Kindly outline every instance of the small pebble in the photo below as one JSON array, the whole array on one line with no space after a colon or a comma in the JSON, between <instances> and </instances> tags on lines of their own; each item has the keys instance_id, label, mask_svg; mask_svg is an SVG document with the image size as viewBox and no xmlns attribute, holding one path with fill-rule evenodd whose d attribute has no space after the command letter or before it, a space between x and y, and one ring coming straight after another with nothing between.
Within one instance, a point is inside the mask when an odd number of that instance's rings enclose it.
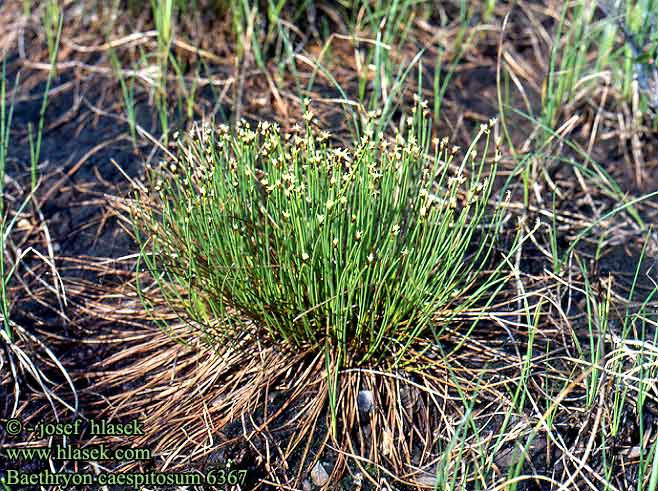
<instances>
[{"instance_id":1,"label":"small pebble","mask_svg":"<svg viewBox=\"0 0 658 491\"><path fill-rule=\"evenodd\" d=\"M374 399L372 391L367 390L363 390L358 393L357 400L358 408L362 413L367 414L373 409L374 405Z\"/></svg>"},{"instance_id":2,"label":"small pebble","mask_svg":"<svg viewBox=\"0 0 658 491\"><path fill-rule=\"evenodd\" d=\"M320 487L326 484L329 478L328 474L321 462L317 462L311 472L311 478L314 485Z\"/></svg>"}]
</instances>

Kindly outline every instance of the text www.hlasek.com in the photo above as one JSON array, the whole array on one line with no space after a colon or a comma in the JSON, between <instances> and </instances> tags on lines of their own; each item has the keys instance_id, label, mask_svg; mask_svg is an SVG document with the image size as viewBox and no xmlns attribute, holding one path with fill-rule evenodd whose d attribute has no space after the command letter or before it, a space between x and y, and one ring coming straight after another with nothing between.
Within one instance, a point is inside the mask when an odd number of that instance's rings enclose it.
<instances>
[{"instance_id":1,"label":"text www.hlasek.com","mask_svg":"<svg viewBox=\"0 0 658 491\"><path fill-rule=\"evenodd\" d=\"M131 448L133 447L111 449L101 443L100 445L90 446L82 448L73 446L34 447L8 448L4 450L10 460L17 461L28 461L36 459L41 460L72 461L132 460L152 460L151 450L144 448Z\"/></svg>"}]
</instances>

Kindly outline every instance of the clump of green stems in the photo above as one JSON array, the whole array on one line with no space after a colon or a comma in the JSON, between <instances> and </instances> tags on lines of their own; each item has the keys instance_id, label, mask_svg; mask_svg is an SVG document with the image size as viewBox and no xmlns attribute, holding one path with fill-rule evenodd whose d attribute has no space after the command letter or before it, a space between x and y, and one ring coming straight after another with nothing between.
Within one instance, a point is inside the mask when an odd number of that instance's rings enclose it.
<instances>
[{"instance_id":1,"label":"clump of green stems","mask_svg":"<svg viewBox=\"0 0 658 491\"><path fill-rule=\"evenodd\" d=\"M43 23L46 34L49 58L50 68L46 82L46 85L42 99L39 115L38 126L36 132L36 140L34 137L34 131L31 123L28 123L28 139L30 152L31 166L31 184L33 192L37 185L38 177L38 166L40 158L42 139L45 119L45 115L48 105L48 97L53 79L56 74L56 65L59 46L63 23L63 15L61 9L56 1L51 1L46 5L43 19Z\"/></svg>"},{"instance_id":2,"label":"clump of green stems","mask_svg":"<svg viewBox=\"0 0 658 491\"><path fill-rule=\"evenodd\" d=\"M658 70L655 59L657 53L658 31L656 27L656 8L658 4L655 0L648 0L613 2L609 0L600 0L596 2L612 23L616 24L622 35L625 45L624 71L626 75L623 86L624 94L629 98L631 94L630 81L637 79L640 91L646 95L646 102L641 110L646 111L646 103L654 109L658 109Z\"/></svg>"},{"instance_id":3,"label":"clump of green stems","mask_svg":"<svg viewBox=\"0 0 658 491\"><path fill-rule=\"evenodd\" d=\"M311 130L310 124L284 136L276 124L261 123L254 129L242 121L233 135L226 125L216 131L205 125L178 139L179 161L151 172L155 199L142 197L134 215L144 263L153 274L166 298L186 311L187 315L201 326L222 325L212 335L231 336L233 325L242 330L245 317L265 329L270 337L294 346L326 348L338 357L338 365L356 365L386 358L398 360L415 339L428 334L433 316L442 311L446 317L472 305L484 291L468 296L492 249L502 213L496 212L489 224L486 217L496 163L486 177L491 124L483 124L461 162L455 163L458 148L450 148L447 139L431 141L428 113L416 108L406 137L400 134L392 141L374 136L371 127L352 150L330 146L328 133ZM484 152L478 153L477 146L484 139ZM304 117L309 124L313 116L309 111Z\"/></svg>"},{"instance_id":4,"label":"clump of green stems","mask_svg":"<svg viewBox=\"0 0 658 491\"><path fill-rule=\"evenodd\" d=\"M38 184L32 178L32 193L22 203L13 217L9 218L9 211L5 205L5 184L6 168L10 143L10 134L14 110L14 100L7 106L7 92L6 65L3 61L1 72L0 89L0 313L2 317L2 324L5 336L1 336L7 341L12 341L14 336L11 321L11 313L12 303L9 293L9 288L20 260L27 251L12 264L5 253L6 247L18 218L29 204ZM36 175L36 162L33 158L31 170L32 176ZM17 87L21 77L17 77L16 82Z\"/></svg>"},{"instance_id":5,"label":"clump of green stems","mask_svg":"<svg viewBox=\"0 0 658 491\"><path fill-rule=\"evenodd\" d=\"M6 84L5 71L6 67L3 62L2 69L2 78L0 82L0 221L0 289L0 308L2 309L3 323L3 328L9 340L12 339L12 332L9 320L10 304L8 297L6 276L7 270L4 251L5 247L7 226L6 225L4 199L4 191L6 164L8 155L10 131L13 113L13 104L7 107L6 100Z\"/></svg>"},{"instance_id":6,"label":"clump of green stems","mask_svg":"<svg viewBox=\"0 0 658 491\"><path fill-rule=\"evenodd\" d=\"M129 132L133 145L137 147L137 116L135 90L135 81L134 77L128 77L124 76L122 68L116 52L110 48L109 55L110 61L119 81L122 96L127 119Z\"/></svg>"},{"instance_id":7,"label":"clump of green stems","mask_svg":"<svg viewBox=\"0 0 658 491\"><path fill-rule=\"evenodd\" d=\"M173 36L174 14L174 9L175 5L173 0L151 0L152 11L157 32L157 42L158 46L157 57L159 71L155 96L155 102L158 109L158 113L165 143L167 142L169 125L168 121L167 96L167 82L168 66L170 59L170 49Z\"/></svg>"},{"instance_id":8,"label":"clump of green stems","mask_svg":"<svg viewBox=\"0 0 658 491\"><path fill-rule=\"evenodd\" d=\"M572 3L564 3L555 35L555 42L551 51L548 74L542 96L542 118L545 125L551 128L557 127L560 108L572 101L578 87L585 83L597 83L598 75L609 70L614 85L618 85L627 101L632 98L632 80L637 79L640 91L644 96L641 101L641 108L644 113L649 107L658 108L658 69L655 62L658 36L655 25L656 0L619 1L601 0L594 2L579 0ZM621 50L614 49L616 37L620 32L624 44ZM594 20L597 6L605 15L604 20ZM598 53L594 65L591 65L588 55L593 50Z\"/></svg>"},{"instance_id":9,"label":"clump of green stems","mask_svg":"<svg viewBox=\"0 0 658 491\"><path fill-rule=\"evenodd\" d=\"M50 266L56 279L54 290L64 292L61 280L53 265L52 258L47 258L32 246L12 253L15 247L10 247L11 236L19 219L31 203L36 210L35 194L39 186L37 170L38 155L31 147L31 191L14 211L7 205L5 192L7 165L10 144L11 130L16 93L20 82L20 73L16 76L12 99L8 102L6 70L6 61L3 61L0 76L0 303L0 314L2 318L2 327L0 331L0 345L5 348L9 358L8 365L15 382L15 399L9 414L14 415L18 413L20 389L19 379L22 374L29 374L31 380L36 382L41 388L52 408L56 419L58 414L54 404L57 400L72 411L77 413L78 403L78 396L72 381L62 364L47 345L12 319L12 311L17 299L12 297L11 284L24 281L16 279L21 263L28 255L32 254ZM46 377L36 363L36 359L15 342L20 339L29 339L33 346L42 348L50 363L49 367L56 366L65 378L75 401L71 405L59 397L56 391L51 388L52 382ZM42 100L47 100L49 84ZM40 116L41 120L45 111L43 102ZM61 31L61 17L58 27Z\"/></svg>"}]
</instances>

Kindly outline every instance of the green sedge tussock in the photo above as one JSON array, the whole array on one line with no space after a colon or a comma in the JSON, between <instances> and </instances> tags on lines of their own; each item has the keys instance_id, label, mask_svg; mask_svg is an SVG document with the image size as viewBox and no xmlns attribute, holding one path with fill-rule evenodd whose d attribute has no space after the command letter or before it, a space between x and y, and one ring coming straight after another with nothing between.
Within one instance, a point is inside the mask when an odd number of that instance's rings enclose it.
<instances>
[{"instance_id":1,"label":"green sedge tussock","mask_svg":"<svg viewBox=\"0 0 658 491\"><path fill-rule=\"evenodd\" d=\"M262 122L253 127L243 121L232 131L226 126L199 125L178 138L178 162L151 170L152 195L140 197L135 221L145 252L143 259L165 293L199 325L212 326L218 342L249 319L272 338L296 347L330 347L346 364L357 365L374 360L397 359L415 340L431 334L433 316L440 311L456 310L475 301L468 293L484 268L499 227L500 210L487 215L498 154L493 159L488 152L492 122L481 127L463 158L458 159L459 148L451 147L447 138L430 138L431 125L423 111L414 110L409 131L390 139L375 135L370 126L351 149L333 145L329 133L312 129L313 113L304 115L305 126L284 134L277 124Z\"/></svg>"}]
</instances>

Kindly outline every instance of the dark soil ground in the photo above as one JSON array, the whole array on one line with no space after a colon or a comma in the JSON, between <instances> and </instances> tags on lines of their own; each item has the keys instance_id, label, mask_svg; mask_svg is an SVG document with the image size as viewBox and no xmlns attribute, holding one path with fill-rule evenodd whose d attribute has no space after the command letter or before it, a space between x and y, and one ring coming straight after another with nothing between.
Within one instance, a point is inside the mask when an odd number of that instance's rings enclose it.
<instances>
[{"instance_id":1,"label":"dark soil ground","mask_svg":"<svg viewBox=\"0 0 658 491\"><path fill-rule=\"evenodd\" d=\"M144 166L163 158L163 152L150 139L141 137L136 144L131 142L116 82L106 75L75 68L60 71L53 81L46 111L39 169L40 185L35 196L36 206L25 216L33 230L14 232L23 240L52 246L68 302L64 310L55 296L38 281L40 277L53 279L49 269L35 259L24 272L25 283L15 288L23 292L22 300L14 305L15 321L42 337L73 379L79 396L79 416L89 418L101 416L127 420L148 407L149 395L141 395L136 409L114 404L122 394L140 391L142 381L151 380L148 366L143 367L143 376L101 384L107 375L135 365L135 357L146 356L147 351L117 357L118 340L123 340L121 351L133 344L132 335L157 337L157 329L144 314L121 313L124 305L118 296L121 291L135 299L133 275L137 250L122 200L132 193L131 179L143 179ZM456 72L444 100L446 126L458 142L470 138L470 128L496 115L496 42L477 59L466 59ZM28 127L38 128L46 73L12 51L7 58L8 86L13 88L21 72L14 109L14 120L7 172L11 179L27 190L30 181ZM596 243L583 241L582 256L589 259L588 269L603 292L607 278L613 275L617 292L629 291L647 234L627 215L609 225L613 229L599 258ZM245 431L244 417L217 432L216 439L224 444L195 462L176 461L176 469L201 470L233 459L235 467L249 471L242 488L281 489L275 485L259 483L270 475L261 454L270 451L266 437L247 441L238 437ZM657 189L658 163L656 132L646 127L641 136L646 164L640 177L628 163L629 148L614 135L602 138L591 154L620 185L623 196L634 196ZM590 203L572 168L557 161L547 172L563 189L556 206L575 221L598 216L615 205L609 194L591 190L596 203ZM281 120L281 112L269 90L265 76L246 77L240 111L245 118ZM27 375L19 407L19 416L27 422L52 419L51 408L35 381ZM654 288L658 268L656 250L649 247L641 263L635 300L640 301ZM531 244L525 250L519 266L531 281L552 267L539 249ZM232 116L230 100L202 89L198 105L212 109L218 123ZM137 103L138 124L157 140L158 117L144 92ZM68 403L74 400L60 371L40 352L44 371ZM550 466L557 457L546 450L537 442L532 471L540 474L561 473ZM323 125L342 133L346 113L330 104L318 114ZM618 440L620 449L639 445L638 425L629 407L627 425ZM592 103L582 105L583 120L571 131L574 138L585 145L595 108ZM575 440L587 417L576 414L573 420L557 422L567 443ZM521 147L532 131L520 115L510 115L514 141ZM657 223L658 200L652 199L637 205L638 214L646 224ZM518 57L524 58L540 72L539 60L533 60L531 44L513 39ZM565 223L559 248L565 252L581 228ZM647 427L658 428L658 407L652 403L643 423ZM525 348L498 339L490 344L511 355ZM582 298L573 297L563 309L568 316L582 311ZM13 401L13 385L0 383L0 401ZM543 216L538 206L518 210L530 221ZM337 97L334 88L318 85L315 95L319 98ZM294 433L292 429L271 432L275 439L286 442ZM71 58L93 67L97 57L72 54ZM348 475L335 489L355 489L354 479ZM276 422L283 425L298 409L290 406ZM555 155L571 158L570 150L554 144ZM8 418L12 405L0 403L0 417ZM529 89L531 104L541 105L539 92ZM523 490L551 489L532 482L523 486ZM330 451L321 460L332 465L338 454ZM484 329L475 337L486 344L491 338ZM269 408L272 413L284 402L273 399ZM538 191L548 203L552 198L545 187ZM293 123L297 109L290 102L289 120ZM64 420L73 416L56 403ZM11 444L11 439L2 433L0 445ZM217 67L216 72L232 72L232 67ZM157 441L158 429L152 429L151 442ZM50 237L45 241L42 227L46 226ZM311 443L311 454L321 442ZM9 464L0 459L0 470ZM614 122L607 121L610 134ZM323 434L323 422L316 433ZM472 365L483 366L476 358Z\"/></svg>"}]
</instances>

